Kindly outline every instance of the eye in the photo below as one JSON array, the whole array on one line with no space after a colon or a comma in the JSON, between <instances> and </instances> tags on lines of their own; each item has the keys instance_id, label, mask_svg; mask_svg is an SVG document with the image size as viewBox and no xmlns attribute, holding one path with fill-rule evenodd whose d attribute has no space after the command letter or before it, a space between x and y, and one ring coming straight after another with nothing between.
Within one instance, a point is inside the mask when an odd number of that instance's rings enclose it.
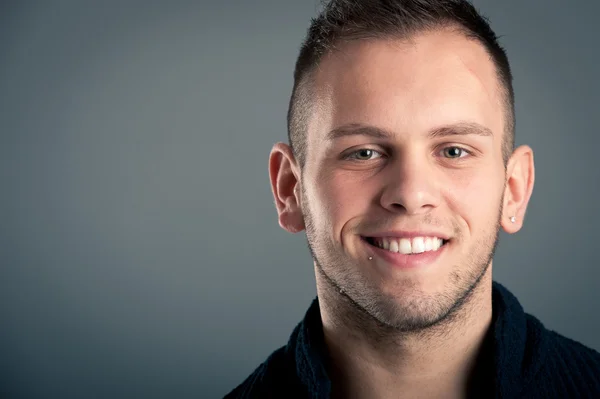
<instances>
[{"instance_id":1,"label":"eye","mask_svg":"<svg viewBox=\"0 0 600 399\"><path fill-rule=\"evenodd\" d=\"M465 149L461 147L455 146L448 146L450 147L446 147L441 150L442 155L446 158L455 159L462 158L468 155L470 155L470 152Z\"/></svg>"},{"instance_id":2,"label":"eye","mask_svg":"<svg viewBox=\"0 0 600 399\"><path fill-rule=\"evenodd\" d=\"M360 149L351 153L347 156L345 158L347 159L361 161L366 161L379 158L383 155L379 152L371 149L364 148L366 149Z\"/></svg>"}]
</instances>

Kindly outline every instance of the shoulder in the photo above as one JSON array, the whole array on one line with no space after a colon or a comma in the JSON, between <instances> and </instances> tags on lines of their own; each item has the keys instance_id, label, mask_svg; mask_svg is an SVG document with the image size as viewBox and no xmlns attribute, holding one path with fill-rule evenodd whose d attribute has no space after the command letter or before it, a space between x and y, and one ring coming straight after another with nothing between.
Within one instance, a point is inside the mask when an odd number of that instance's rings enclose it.
<instances>
[{"instance_id":1,"label":"shoulder","mask_svg":"<svg viewBox=\"0 0 600 399\"><path fill-rule=\"evenodd\" d=\"M321 327L318 300L314 299L301 322L297 324L290 336L287 344L276 350L261 364L239 385L224 397L227 399L279 398L293 399L309 397L310 384L306 384L307 380L314 379L313 370L306 362L310 363L308 354L316 350L311 345L311 339L305 335L312 329L315 335ZM313 341L318 340L315 336Z\"/></svg>"},{"instance_id":2,"label":"shoulder","mask_svg":"<svg viewBox=\"0 0 600 399\"><path fill-rule=\"evenodd\" d=\"M290 395L297 392L298 386L295 376L295 366L289 357L288 348L284 346L275 351L261 364L239 385L225 396L224 399L240 399L293 397Z\"/></svg>"},{"instance_id":3,"label":"shoulder","mask_svg":"<svg viewBox=\"0 0 600 399\"><path fill-rule=\"evenodd\" d=\"M590 375L588 376L595 378L598 387L600 388L600 353L593 349L584 345L581 343L560 334L551 330L547 330L548 340L551 349L547 361L548 365L555 365L557 369L562 368L567 368L582 376Z\"/></svg>"},{"instance_id":4,"label":"shoulder","mask_svg":"<svg viewBox=\"0 0 600 399\"><path fill-rule=\"evenodd\" d=\"M542 327L541 333L544 337L544 356L532 384L538 392L543 391L550 395L555 394L565 395L562 397L595 398L600 398L600 353L593 349L551 330Z\"/></svg>"}]
</instances>

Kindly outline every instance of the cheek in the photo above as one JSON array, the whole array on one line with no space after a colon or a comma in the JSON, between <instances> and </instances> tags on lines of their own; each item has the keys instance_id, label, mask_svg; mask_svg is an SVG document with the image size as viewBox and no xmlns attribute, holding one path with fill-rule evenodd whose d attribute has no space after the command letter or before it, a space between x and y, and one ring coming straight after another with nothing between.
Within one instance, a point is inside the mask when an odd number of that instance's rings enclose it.
<instances>
[{"instance_id":1,"label":"cheek","mask_svg":"<svg viewBox=\"0 0 600 399\"><path fill-rule=\"evenodd\" d=\"M500 210L503 184L503 175L500 176L492 170L487 170L482 168L468 173L462 173L452 177L452 185L446 190L448 201L453 209L468 226L470 231L489 228L491 222L495 224Z\"/></svg>"},{"instance_id":2,"label":"cheek","mask_svg":"<svg viewBox=\"0 0 600 399\"><path fill-rule=\"evenodd\" d=\"M315 188L315 204L318 209L314 209L323 220L328 220L333 230L332 234L339 236L341 231L347 223L358 217L367 213L371 202L370 189L369 185L365 185L364 181L359 181L342 172L335 172L318 176Z\"/></svg>"}]
</instances>

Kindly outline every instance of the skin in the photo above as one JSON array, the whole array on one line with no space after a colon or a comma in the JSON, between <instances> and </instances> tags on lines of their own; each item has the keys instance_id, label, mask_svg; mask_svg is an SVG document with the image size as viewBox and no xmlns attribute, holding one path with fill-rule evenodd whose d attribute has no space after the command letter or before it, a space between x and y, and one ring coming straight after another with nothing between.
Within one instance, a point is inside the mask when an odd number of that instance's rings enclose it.
<instances>
[{"instance_id":1,"label":"skin","mask_svg":"<svg viewBox=\"0 0 600 399\"><path fill-rule=\"evenodd\" d=\"M505 107L495 68L483 46L455 31L447 29L417 34L408 40L365 40L341 44L338 51L324 57L314 75L314 109L308 125L306 162L302 169L287 144L278 143L273 147L269 162L270 178L281 227L290 232L305 231L313 257L324 334L332 365L328 371L332 379L334 396L352 398L416 397L465 397L477 391L479 376L475 373L492 320L492 259L500 228L512 234L521 228L534 183L533 151L526 145L514 150L507 164L503 164L501 147L505 126ZM442 254L429 266L400 270L375 253L362 237L389 229L442 232L450 239ZM435 131L446 134L432 136Z\"/></svg>"}]
</instances>

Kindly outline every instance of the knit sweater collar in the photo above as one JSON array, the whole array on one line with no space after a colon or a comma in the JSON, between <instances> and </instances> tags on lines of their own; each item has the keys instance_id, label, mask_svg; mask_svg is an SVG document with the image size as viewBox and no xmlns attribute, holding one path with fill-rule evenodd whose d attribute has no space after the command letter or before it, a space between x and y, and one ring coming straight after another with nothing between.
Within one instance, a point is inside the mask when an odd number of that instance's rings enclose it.
<instances>
[{"instance_id":1,"label":"knit sweater collar","mask_svg":"<svg viewBox=\"0 0 600 399\"><path fill-rule=\"evenodd\" d=\"M517 299L501 284L494 282L492 289L492 298L493 318L492 322L493 338L492 348L496 398L512 397L521 393L542 364L545 344L542 325L538 320L526 314ZM301 382L313 398L329 398L331 390L331 382L326 370L326 351L318 298L314 299L305 316L292 335L288 344L287 349L295 359L296 371Z\"/></svg>"}]
</instances>

